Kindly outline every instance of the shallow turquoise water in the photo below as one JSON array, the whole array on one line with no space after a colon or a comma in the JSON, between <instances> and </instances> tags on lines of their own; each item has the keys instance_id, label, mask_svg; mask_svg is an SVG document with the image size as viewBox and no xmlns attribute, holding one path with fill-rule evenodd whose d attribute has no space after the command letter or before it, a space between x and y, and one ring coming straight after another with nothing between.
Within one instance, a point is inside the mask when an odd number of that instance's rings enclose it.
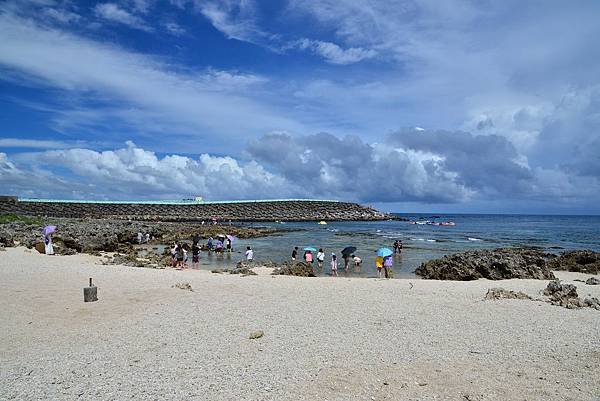
<instances>
[{"instance_id":1,"label":"shallow turquoise water","mask_svg":"<svg viewBox=\"0 0 600 401\"><path fill-rule=\"evenodd\" d=\"M249 223L245 225L278 227L296 230L269 237L235 241L233 254L223 257L202 253L201 264L203 268L225 267L242 259L245 248L249 244L255 251L255 260L283 261L290 258L293 247L297 246L301 249L306 246L322 247L326 253L325 268L318 272L324 276L330 273L329 263L331 252L336 252L339 259L341 249L347 246L354 246L358 248L356 252L364 261L361 270L351 269L347 276L375 277L374 259L376 249L383 246L391 248L395 239L401 239L405 245L402 254L394 256L394 271L396 277L415 277L413 271L421 262L469 249L492 248L503 246L537 246L553 252L569 249L592 249L600 252L600 216L473 215L454 214L450 215L437 215L436 221L454 221L457 226L449 227L426 225L415 225L400 221L370 222L332 222L324 226L313 223ZM431 215L419 214L407 215L401 215L413 220L424 219L431 220Z\"/></svg>"}]
</instances>

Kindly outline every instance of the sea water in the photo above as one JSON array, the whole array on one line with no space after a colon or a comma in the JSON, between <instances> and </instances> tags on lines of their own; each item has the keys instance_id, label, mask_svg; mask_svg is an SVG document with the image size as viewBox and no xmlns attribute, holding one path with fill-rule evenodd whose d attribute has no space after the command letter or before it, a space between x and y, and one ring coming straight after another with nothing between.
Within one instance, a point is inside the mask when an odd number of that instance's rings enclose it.
<instances>
[{"instance_id":1,"label":"sea water","mask_svg":"<svg viewBox=\"0 0 600 401\"><path fill-rule=\"evenodd\" d=\"M401 216L414 221L454 221L455 226L418 225L403 221L361 222L330 222L326 225L319 225L313 222L259 223L246 223L247 226L265 226L289 230L272 236L234 241L234 253L224 256L202 253L200 265L204 268L227 267L242 259L246 246L252 246L256 261L279 261L290 260L293 246L298 246L301 261L304 247L323 248L326 255L324 268L314 270L320 275L327 275L331 273L330 267L331 253L335 252L338 257L339 274L351 277L373 277L377 275L374 264L376 250L381 247L393 248L393 243L397 238L403 241L402 253L394 256L394 277L415 278L414 271L422 262L457 252L474 249L522 246L536 246L553 253L573 249L591 249L600 252L600 216L491 215L443 214L434 215L422 214L402 214ZM347 246L357 247L355 254L362 258L364 264L357 270L351 262L349 273L344 273L340 250Z\"/></svg>"}]
</instances>

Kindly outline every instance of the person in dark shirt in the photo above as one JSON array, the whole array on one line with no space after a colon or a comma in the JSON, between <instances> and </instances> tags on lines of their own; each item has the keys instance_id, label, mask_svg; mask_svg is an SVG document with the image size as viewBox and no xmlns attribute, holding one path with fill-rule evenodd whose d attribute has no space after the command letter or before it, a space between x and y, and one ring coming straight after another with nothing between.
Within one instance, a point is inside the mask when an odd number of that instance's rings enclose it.
<instances>
[{"instance_id":1,"label":"person in dark shirt","mask_svg":"<svg viewBox=\"0 0 600 401\"><path fill-rule=\"evenodd\" d=\"M199 259L200 249L197 244L198 243L195 243L192 248L192 268L199 268Z\"/></svg>"},{"instance_id":2,"label":"person in dark shirt","mask_svg":"<svg viewBox=\"0 0 600 401\"><path fill-rule=\"evenodd\" d=\"M294 249L293 249L291 257L293 261L295 261L297 257L298 249L298 247L294 247Z\"/></svg>"}]
</instances>

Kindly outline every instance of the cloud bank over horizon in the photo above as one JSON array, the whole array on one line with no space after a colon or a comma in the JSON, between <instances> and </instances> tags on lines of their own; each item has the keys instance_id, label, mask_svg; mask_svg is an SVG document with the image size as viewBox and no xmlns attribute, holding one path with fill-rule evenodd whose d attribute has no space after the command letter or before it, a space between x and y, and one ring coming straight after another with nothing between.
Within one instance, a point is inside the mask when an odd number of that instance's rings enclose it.
<instances>
[{"instance_id":1,"label":"cloud bank over horizon","mask_svg":"<svg viewBox=\"0 0 600 401\"><path fill-rule=\"evenodd\" d=\"M353 200L393 209L545 213L600 213L600 49L590 45L600 32L595 16L600 13L599 3L586 0L575 5L557 1L482 3L454 0L442 4L428 0L360 1L352 0L291 0L271 5L253 0L134 0L78 2L70 1L5 0L0 7L0 192L36 197L125 199L178 198L199 194L210 200L301 197Z\"/></svg>"}]
</instances>

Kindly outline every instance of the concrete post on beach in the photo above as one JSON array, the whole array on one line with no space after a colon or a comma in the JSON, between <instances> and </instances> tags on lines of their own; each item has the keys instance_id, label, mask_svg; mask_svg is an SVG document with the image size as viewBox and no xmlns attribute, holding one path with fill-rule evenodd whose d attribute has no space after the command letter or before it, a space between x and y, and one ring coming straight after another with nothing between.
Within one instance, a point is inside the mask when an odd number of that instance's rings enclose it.
<instances>
[{"instance_id":1,"label":"concrete post on beach","mask_svg":"<svg viewBox=\"0 0 600 401\"><path fill-rule=\"evenodd\" d=\"M98 300L97 295L97 288L92 282L92 278L90 278L89 281L89 287L85 287L83 288L84 298L84 302L94 302Z\"/></svg>"}]
</instances>

